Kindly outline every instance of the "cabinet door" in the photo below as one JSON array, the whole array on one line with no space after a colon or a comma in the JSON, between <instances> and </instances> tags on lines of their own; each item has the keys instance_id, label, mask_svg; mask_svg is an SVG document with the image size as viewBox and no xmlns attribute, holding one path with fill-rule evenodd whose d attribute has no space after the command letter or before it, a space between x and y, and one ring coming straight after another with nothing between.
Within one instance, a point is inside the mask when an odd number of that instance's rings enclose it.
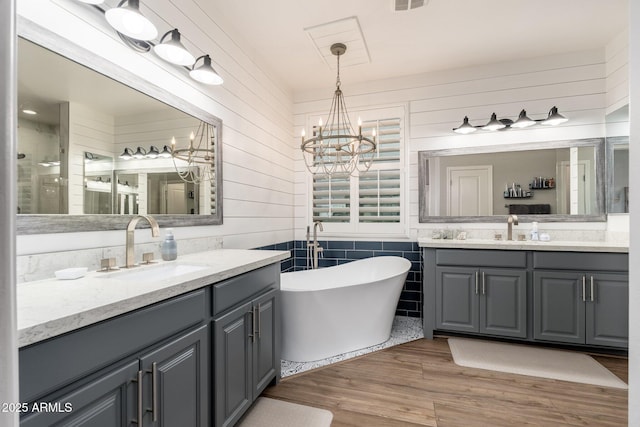
<instances>
[{"instance_id":1,"label":"cabinet door","mask_svg":"<svg viewBox=\"0 0 640 427\"><path fill-rule=\"evenodd\" d=\"M221 427L235 424L253 401L252 388L251 366L253 325L253 303L247 303L219 318L214 320L214 387L215 427Z\"/></svg>"},{"instance_id":2,"label":"cabinet door","mask_svg":"<svg viewBox=\"0 0 640 427\"><path fill-rule=\"evenodd\" d=\"M256 335L253 348L253 398L256 399L276 375L279 375L280 365L280 358L276 341L277 337L278 310L279 292L274 289L257 299L253 302L254 312L257 316L256 320Z\"/></svg>"},{"instance_id":3,"label":"cabinet door","mask_svg":"<svg viewBox=\"0 0 640 427\"><path fill-rule=\"evenodd\" d=\"M208 413L209 367L209 330L206 324L188 333L147 354L141 358L141 369L145 372L144 391L144 405L146 412L144 419L144 426L187 427L197 427L209 424Z\"/></svg>"},{"instance_id":4,"label":"cabinet door","mask_svg":"<svg viewBox=\"0 0 640 427\"><path fill-rule=\"evenodd\" d=\"M585 308L582 278L584 274L573 272L534 271L534 339L552 341L581 344L585 344Z\"/></svg>"},{"instance_id":5,"label":"cabinet door","mask_svg":"<svg viewBox=\"0 0 640 427\"><path fill-rule=\"evenodd\" d=\"M526 271L522 270L496 269L482 269L480 281L480 322L479 327L481 333L502 336L526 338L527 334L526 322L527 314L526 281L527 283Z\"/></svg>"},{"instance_id":6,"label":"cabinet door","mask_svg":"<svg viewBox=\"0 0 640 427\"><path fill-rule=\"evenodd\" d=\"M139 368L138 359L116 369L60 397L54 397L39 399L39 402L45 402L55 406L41 409L42 412L34 412L22 418L20 425L27 427L49 426L56 425L65 426L108 427L134 426L136 421L137 395L137 387L132 381L136 379ZM28 408L33 409L33 402Z\"/></svg>"},{"instance_id":7,"label":"cabinet door","mask_svg":"<svg viewBox=\"0 0 640 427\"><path fill-rule=\"evenodd\" d=\"M627 275L609 274L587 274L588 296L586 306L586 344L600 345L624 348L628 348L628 295L629 283Z\"/></svg>"},{"instance_id":8,"label":"cabinet door","mask_svg":"<svg viewBox=\"0 0 640 427\"><path fill-rule=\"evenodd\" d=\"M436 329L469 332L479 332L479 314L478 310L479 304L479 285L478 270L474 268L458 267L436 267Z\"/></svg>"}]
</instances>

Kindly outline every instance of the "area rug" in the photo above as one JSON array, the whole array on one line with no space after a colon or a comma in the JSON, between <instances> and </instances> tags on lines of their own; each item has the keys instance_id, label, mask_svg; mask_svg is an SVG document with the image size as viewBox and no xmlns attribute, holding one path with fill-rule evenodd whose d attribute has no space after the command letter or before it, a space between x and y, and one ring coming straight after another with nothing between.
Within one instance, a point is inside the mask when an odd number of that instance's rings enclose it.
<instances>
[{"instance_id":1,"label":"area rug","mask_svg":"<svg viewBox=\"0 0 640 427\"><path fill-rule=\"evenodd\" d=\"M455 364L462 366L518 374L617 388L627 389L628 385L590 356L584 354L566 351L548 349L524 345L499 343L472 339L449 338L448 341Z\"/></svg>"},{"instance_id":2,"label":"area rug","mask_svg":"<svg viewBox=\"0 0 640 427\"><path fill-rule=\"evenodd\" d=\"M330 427L333 415L330 411L292 403L284 401L262 397L259 397L250 410L244 416L237 425L239 427Z\"/></svg>"}]
</instances>

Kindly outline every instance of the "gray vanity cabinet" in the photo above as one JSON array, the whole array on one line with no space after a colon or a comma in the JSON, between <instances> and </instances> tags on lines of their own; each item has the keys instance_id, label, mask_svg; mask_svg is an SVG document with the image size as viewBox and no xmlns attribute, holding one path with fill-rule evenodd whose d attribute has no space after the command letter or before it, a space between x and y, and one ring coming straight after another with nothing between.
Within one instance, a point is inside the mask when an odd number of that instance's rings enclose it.
<instances>
[{"instance_id":1,"label":"gray vanity cabinet","mask_svg":"<svg viewBox=\"0 0 640 427\"><path fill-rule=\"evenodd\" d=\"M527 277L526 270L510 269L456 267L436 267L436 328L444 330L479 333L492 335L524 338L527 334L526 324L527 312L526 303Z\"/></svg>"},{"instance_id":2,"label":"gray vanity cabinet","mask_svg":"<svg viewBox=\"0 0 640 427\"><path fill-rule=\"evenodd\" d=\"M252 343L250 338L253 328L252 314L254 305L250 302L239 307L219 318L214 320L214 346L215 350L214 365L214 405L217 409L214 415L216 427L233 425L251 405L252 401L251 355L252 351Z\"/></svg>"},{"instance_id":3,"label":"gray vanity cabinet","mask_svg":"<svg viewBox=\"0 0 640 427\"><path fill-rule=\"evenodd\" d=\"M250 272L213 286L213 305L214 362L213 399L215 408L214 427L233 426L260 394L266 386L280 378L279 311L279 293L280 273L279 266L271 265L260 269Z\"/></svg>"},{"instance_id":4,"label":"gray vanity cabinet","mask_svg":"<svg viewBox=\"0 0 640 427\"><path fill-rule=\"evenodd\" d=\"M534 339L558 342L623 348L628 348L628 254L622 253L537 252L533 252L534 272L533 276L534 296L533 307Z\"/></svg>"},{"instance_id":5,"label":"gray vanity cabinet","mask_svg":"<svg viewBox=\"0 0 640 427\"><path fill-rule=\"evenodd\" d=\"M155 427L170 427L174 426L189 427L198 427L208 424L209 370L209 327L204 325L180 337L141 357L140 362L141 371L145 374L143 381L142 408L144 412L144 426Z\"/></svg>"},{"instance_id":6,"label":"gray vanity cabinet","mask_svg":"<svg viewBox=\"0 0 640 427\"><path fill-rule=\"evenodd\" d=\"M624 274L589 272L534 271L534 339L557 342L627 348L628 344L628 276Z\"/></svg>"},{"instance_id":7,"label":"gray vanity cabinet","mask_svg":"<svg viewBox=\"0 0 640 427\"><path fill-rule=\"evenodd\" d=\"M53 399L44 399L39 402L51 402L56 405L55 410L48 410L40 412L34 412L21 420L21 426L28 427L46 427L54 425L94 427L111 427L130 426L129 421L135 419L137 402L136 387L132 380L136 378L139 370L139 361L132 361L124 365L119 366L88 383ZM33 403L29 403L29 409L32 409Z\"/></svg>"},{"instance_id":8,"label":"gray vanity cabinet","mask_svg":"<svg viewBox=\"0 0 640 427\"><path fill-rule=\"evenodd\" d=\"M214 373L215 427L234 425L264 389L276 376L280 362L276 334L278 318L276 309L279 291L272 289L251 301L214 320L215 352Z\"/></svg>"}]
</instances>

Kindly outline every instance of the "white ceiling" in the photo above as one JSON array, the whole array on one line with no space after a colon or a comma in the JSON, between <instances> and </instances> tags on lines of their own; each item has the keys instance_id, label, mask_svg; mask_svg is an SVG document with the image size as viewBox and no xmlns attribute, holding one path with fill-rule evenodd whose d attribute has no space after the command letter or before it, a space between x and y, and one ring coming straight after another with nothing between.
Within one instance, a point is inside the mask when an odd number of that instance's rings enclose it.
<instances>
[{"instance_id":1,"label":"white ceiling","mask_svg":"<svg viewBox=\"0 0 640 427\"><path fill-rule=\"evenodd\" d=\"M234 30L233 37L242 37L246 43L277 78L289 85L294 92L334 85L335 74L317 52L305 29L345 18L357 17L372 62L347 67L341 58L341 75L344 86L355 80L359 82L462 67L585 50L603 47L627 27L628 0L430 0L425 7L403 12L393 12L393 0L269 0L225 1L195 0L213 16L222 15ZM336 34L334 42L346 42Z\"/></svg>"}]
</instances>

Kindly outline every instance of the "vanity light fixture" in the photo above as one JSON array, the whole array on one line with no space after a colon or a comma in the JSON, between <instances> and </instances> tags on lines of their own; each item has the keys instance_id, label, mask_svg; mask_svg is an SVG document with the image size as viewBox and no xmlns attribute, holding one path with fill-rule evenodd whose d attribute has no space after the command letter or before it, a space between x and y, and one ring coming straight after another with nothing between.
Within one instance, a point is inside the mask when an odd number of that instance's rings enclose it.
<instances>
[{"instance_id":1,"label":"vanity light fixture","mask_svg":"<svg viewBox=\"0 0 640 427\"><path fill-rule=\"evenodd\" d=\"M470 124L467 116L464 117L462 125L452 130L459 134L467 134L472 133L479 129L487 131L505 130L513 128L517 128L519 129L538 124L545 125L557 125L568 121L568 119L559 113L557 107L555 106L549 110L548 116L544 119L533 120L528 117L526 112L523 108L520 113L518 118L516 121L506 118L498 119L496 113L492 113L490 121L486 125L480 126L474 126Z\"/></svg>"},{"instance_id":2,"label":"vanity light fixture","mask_svg":"<svg viewBox=\"0 0 640 427\"><path fill-rule=\"evenodd\" d=\"M164 34L160 40L159 44L154 46L154 52L159 56L166 61L177 65L188 66L192 66L195 62L195 58L184 46L181 41L181 35L178 29L174 29ZM165 39L170 35L170 39L166 40Z\"/></svg>"},{"instance_id":3,"label":"vanity light fixture","mask_svg":"<svg viewBox=\"0 0 640 427\"><path fill-rule=\"evenodd\" d=\"M76 0L90 5L104 14L107 21L116 31L121 40L130 48L140 53L147 53L152 49L162 59L168 62L185 68L193 79L206 85L218 85L223 84L223 79L216 71L211 64L211 59L209 55L202 55L196 59L181 42L181 35L178 29L174 29L167 32L162 36L157 44L152 41L158 36L158 31L153 23L140 12L140 0L120 0L116 7L107 9L100 5L105 0ZM201 59L203 60L201 65L196 66Z\"/></svg>"},{"instance_id":4,"label":"vanity light fixture","mask_svg":"<svg viewBox=\"0 0 640 427\"><path fill-rule=\"evenodd\" d=\"M158 157L163 158L171 158L172 156L172 154L170 148L166 145L164 145L163 149L158 155Z\"/></svg>"},{"instance_id":5,"label":"vanity light fixture","mask_svg":"<svg viewBox=\"0 0 640 427\"><path fill-rule=\"evenodd\" d=\"M123 153L118 156L121 160L141 159L171 158L172 154L171 150L166 144L161 152L155 145L151 145L148 151L142 147L138 146L135 151L133 149L126 147L123 152Z\"/></svg>"},{"instance_id":6,"label":"vanity light fixture","mask_svg":"<svg viewBox=\"0 0 640 427\"><path fill-rule=\"evenodd\" d=\"M125 160L129 160L133 158L133 152L129 147L125 148L122 154L120 155L119 156L120 159Z\"/></svg>"},{"instance_id":7,"label":"vanity light fixture","mask_svg":"<svg viewBox=\"0 0 640 427\"><path fill-rule=\"evenodd\" d=\"M139 0L121 0L115 8L110 9L105 12L105 17L109 24L118 32L137 40L151 40L157 37L158 32L154 24L139 11ZM124 3L127 3L125 7Z\"/></svg>"},{"instance_id":8,"label":"vanity light fixture","mask_svg":"<svg viewBox=\"0 0 640 427\"><path fill-rule=\"evenodd\" d=\"M346 45L341 43L334 43L330 49L331 53L337 57L337 70L336 87L328 115L327 123L324 127L321 120L316 128L314 125L312 135L305 140L305 129L301 133L301 148L306 167L312 173L322 173L328 175L335 173L344 173L352 175L367 171L371 166L376 149L376 142L375 127L371 135L366 136L362 135L362 122L358 119L358 132L356 133L350 121L349 116L341 87L340 74L340 56L346 52Z\"/></svg>"},{"instance_id":9,"label":"vanity light fixture","mask_svg":"<svg viewBox=\"0 0 640 427\"><path fill-rule=\"evenodd\" d=\"M133 155L133 158L138 159L142 159L146 157L147 151L141 147L139 145Z\"/></svg>"},{"instance_id":10,"label":"vanity light fixture","mask_svg":"<svg viewBox=\"0 0 640 427\"><path fill-rule=\"evenodd\" d=\"M145 155L146 158L154 159L158 157L160 153L157 147L152 145Z\"/></svg>"},{"instance_id":11,"label":"vanity light fixture","mask_svg":"<svg viewBox=\"0 0 640 427\"><path fill-rule=\"evenodd\" d=\"M219 85L223 83L223 79L216 71L211 64L211 57L207 54L199 57L195 60L189 74L195 80L208 85ZM202 65L195 67L200 59L204 59Z\"/></svg>"}]
</instances>

